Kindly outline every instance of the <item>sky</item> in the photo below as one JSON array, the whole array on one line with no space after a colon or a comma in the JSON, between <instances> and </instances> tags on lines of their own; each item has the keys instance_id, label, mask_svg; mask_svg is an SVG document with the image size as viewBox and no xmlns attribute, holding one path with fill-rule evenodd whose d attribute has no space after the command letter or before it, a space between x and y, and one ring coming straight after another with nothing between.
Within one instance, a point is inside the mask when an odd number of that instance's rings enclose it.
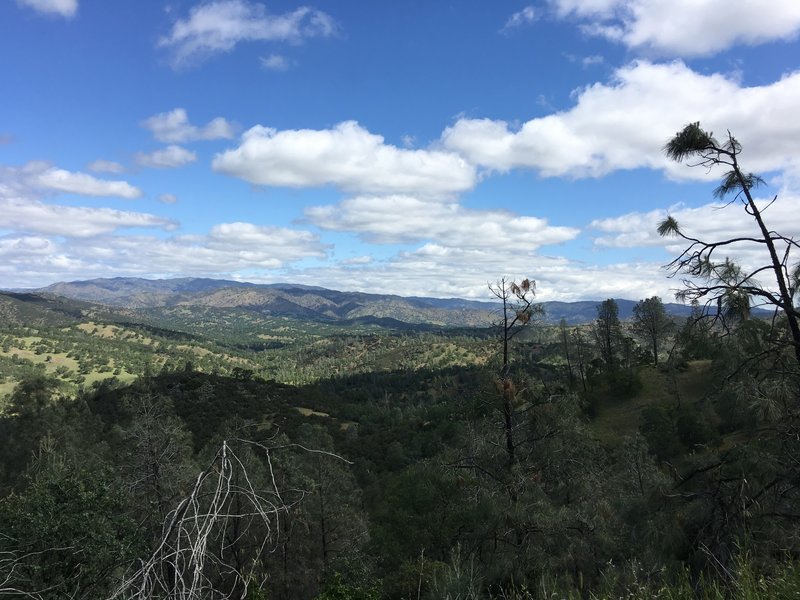
<instances>
[{"instance_id":1,"label":"sky","mask_svg":"<svg viewBox=\"0 0 800 600\"><path fill-rule=\"evenodd\" d=\"M0 288L27 288L98 277L212 277L263 283L290 282L351 291L489 300L488 284L503 278L536 280L538 300L638 299L658 295L670 301L682 282L663 267L682 250L675 240L659 238L655 227L670 214L687 234L711 241L750 233L755 226L736 202L726 207L711 195L721 173L668 161L661 148L678 131L693 121L722 138L730 131L742 145L741 164L767 181L759 191L768 224L785 235L800 237L800 3L796 0L418 0L320 0L310 4L248 0L4 0L0 12ZM764 262L760 247L732 251L745 266Z\"/></svg>"}]
</instances>

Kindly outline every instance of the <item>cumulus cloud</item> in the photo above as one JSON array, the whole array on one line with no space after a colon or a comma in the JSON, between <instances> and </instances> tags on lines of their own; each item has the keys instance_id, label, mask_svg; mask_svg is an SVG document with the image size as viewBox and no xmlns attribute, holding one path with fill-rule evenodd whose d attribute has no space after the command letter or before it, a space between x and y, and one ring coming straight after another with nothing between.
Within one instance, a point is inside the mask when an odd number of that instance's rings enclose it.
<instances>
[{"instance_id":1,"label":"cumulus cloud","mask_svg":"<svg viewBox=\"0 0 800 600\"><path fill-rule=\"evenodd\" d=\"M680 62L661 64L638 61L618 69L609 83L597 83L575 91L576 104L571 109L530 120L517 129L502 121L487 119L460 119L442 133L442 147L460 154L472 163L503 172L516 168L533 168L545 176L597 177L619 169L651 168L664 170L676 177L701 178L708 175L701 169L693 169L668 161L661 151L663 144L687 123L697 121L706 129L722 134L729 128L744 146L742 158L749 170L761 172L797 168L800 151L800 120L795 119L797 100L800 95L800 72L790 73L772 84L743 88L735 79L719 74L701 75Z\"/></svg>"},{"instance_id":2,"label":"cumulus cloud","mask_svg":"<svg viewBox=\"0 0 800 600\"><path fill-rule=\"evenodd\" d=\"M63 169L51 168L38 175L37 181L43 188L82 195L106 197L111 196L129 199L139 198L142 194L141 190L124 181L117 181L101 180L87 174L67 171Z\"/></svg>"},{"instance_id":3,"label":"cumulus cloud","mask_svg":"<svg viewBox=\"0 0 800 600\"><path fill-rule=\"evenodd\" d=\"M168 35L160 38L159 45L172 51L172 64L178 67L232 50L240 42L265 41L298 43L306 39L317 37L328 37L336 33L336 23L331 16L319 10L306 6L278 15L270 15L262 4L240 0L217 0L198 5L191 9L187 18L178 20Z\"/></svg>"},{"instance_id":4,"label":"cumulus cloud","mask_svg":"<svg viewBox=\"0 0 800 600\"><path fill-rule=\"evenodd\" d=\"M88 196L97 196L120 197L128 199L139 198L142 194L141 190L124 181L114 181L99 179L85 173L65 171L43 161L30 161L20 167L0 166L0 199L16 198L37 199L44 194L63 192L73 193Z\"/></svg>"},{"instance_id":5,"label":"cumulus cloud","mask_svg":"<svg viewBox=\"0 0 800 600\"><path fill-rule=\"evenodd\" d=\"M628 47L647 49L663 55L688 57L714 54L737 44L753 45L776 40L785 40L795 37L800 29L800 4L795 0L772 0L767 7L761 0L707 0L700 2L693 0L550 0L558 15L565 18L576 18L582 23L584 31L623 43Z\"/></svg>"},{"instance_id":6,"label":"cumulus cloud","mask_svg":"<svg viewBox=\"0 0 800 600\"><path fill-rule=\"evenodd\" d=\"M196 161L197 157L196 153L180 146L176 145L170 145L166 147L148 154L139 152L136 156L137 163L145 167L158 168L174 168L181 167Z\"/></svg>"},{"instance_id":7,"label":"cumulus cloud","mask_svg":"<svg viewBox=\"0 0 800 600\"><path fill-rule=\"evenodd\" d=\"M149 228L174 229L177 224L173 221L150 214L130 211L121 211L108 208L97 208L66 206L44 203L37 200L14 198L0 198L0 220L3 224L3 228L21 232L82 238L104 234L127 228Z\"/></svg>"},{"instance_id":8,"label":"cumulus cloud","mask_svg":"<svg viewBox=\"0 0 800 600\"><path fill-rule=\"evenodd\" d=\"M42 14L60 16L67 18L71 18L76 15L78 8L78 0L17 0L19 5L29 7Z\"/></svg>"},{"instance_id":9,"label":"cumulus cloud","mask_svg":"<svg viewBox=\"0 0 800 600\"><path fill-rule=\"evenodd\" d=\"M366 241L372 243L403 243L435 239L438 245L449 247L490 249L506 245L529 251L545 245L561 243L575 238L579 232L576 228L551 226L544 219L518 215L502 210L469 210L455 203L426 202L415 197L394 195L390 196L362 196L349 199L335 205L307 207L304 215L314 224L323 229L356 232Z\"/></svg>"},{"instance_id":10,"label":"cumulus cloud","mask_svg":"<svg viewBox=\"0 0 800 600\"><path fill-rule=\"evenodd\" d=\"M274 71L285 71L289 69L290 65L290 61L285 56L278 54L272 54L260 59L261 64L264 69Z\"/></svg>"},{"instance_id":11,"label":"cumulus cloud","mask_svg":"<svg viewBox=\"0 0 800 600\"><path fill-rule=\"evenodd\" d=\"M511 15L501 30L501 33L507 33L524 26L530 25L538 20L539 15L534 7L529 5L525 7L521 10Z\"/></svg>"},{"instance_id":12,"label":"cumulus cloud","mask_svg":"<svg viewBox=\"0 0 800 600\"><path fill-rule=\"evenodd\" d=\"M352 120L326 130L278 130L257 125L244 133L239 147L217 155L212 162L214 170L243 179L253 184L299 188L332 185L351 192L381 194L408 193L446 196L469 190L476 182L475 168L453 152L434 150L409 150L386 144L382 136L371 133Z\"/></svg>"},{"instance_id":13,"label":"cumulus cloud","mask_svg":"<svg viewBox=\"0 0 800 600\"><path fill-rule=\"evenodd\" d=\"M119 174L125 172L125 167L119 163L112 161L98 159L89 164L87 167L91 171L99 173L106 173Z\"/></svg>"},{"instance_id":14,"label":"cumulus cloud","mask_svg":"<svg viewBox=\"0 0 800 600\"><path fill-rule=\"evenodd\" d=\"M85 173L68 171L63 169L57 168L46 162L40 161L31 161L20 167L0 167L0 198L15 197L35 197L44 192L65 192L88 196L103 197L118 197L128 199L135 199L142 195L141 190L124 181L99 179Z\"/></svg>"},{"instance_id":15,"label":"cumulus cloud","mask_svg":"<svg viewBox=\"0 0 800 600\"><path fill-rule=\"evenodd\" d=\"M152 132L156 140L167 143L182 143L200 140L227 139L233 138L236 132L236 126L221 117L215 118L203 127L198 127L190 123L185 108L176 108L171 111L158 114L143 120L141 125Z\"/></svg>"}]
</instances>

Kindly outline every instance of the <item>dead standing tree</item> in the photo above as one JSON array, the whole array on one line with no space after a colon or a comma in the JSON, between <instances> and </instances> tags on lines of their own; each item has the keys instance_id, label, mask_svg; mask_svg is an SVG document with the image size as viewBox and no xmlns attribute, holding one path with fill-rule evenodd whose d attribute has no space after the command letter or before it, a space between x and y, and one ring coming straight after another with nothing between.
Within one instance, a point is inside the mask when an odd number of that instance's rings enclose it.
<instances>
[{"instance_id":1,"label":"dead standing tree","mask_svg":"<svg viewBox=\"0 0 800 600\"><path fill-rule=\"evenodd\" d=\"M516 395L516 389L510 371L510 344L513 338L537 316L543 313L542 306L534 303L535 293L535 281L526 278L519 283L502 278L497 283L488 285L490 292L501 301L499 325L501 330L502 352L502 365L499 378L502 391L502 408L506 449L509 468L516 463L514 433L514 406Z\"/></svg>"},{"instance_id":2,"label":"dead standing tree","mask_svg":"<svg viewBox=\"0 0 800 600\"><path fill-rule=\"evenodd\" d=\"M707 304L716 303L724 312L746 314L752 298L784 314L796 361L800 366L800 313L793 303L800 277L800 264L790 265L790 255L792 250L800 247L795 240L769 229L763 218L764 212L777 198L765 206L760 206L753 197L752 190L764 183L758 175L743 172L738 160L742 147L729 131L722 142L717 141L712 134L703 130L698 123L688 124L663 147L667 157L679 162L688 159L695 159L689 166L701 166L709 169L720 166L728 169L714 194L718 199L731 198L727 204L739 202L757 224L760 235L735 237L714 241L707 241L685 234L671 215L658 226L660 236L675 236L689 243L679 256L668 265L673 274L682 273L689 276L684 282L685 288L678 296L684 299L705 300ZM763 264L744 270L728 258L716 262L717 255L725 250L744 247L750 245L765 247L770 259ZM777 290L760 284L757 278L770 271L774 277Z\"/></svg>"}]
</instances>

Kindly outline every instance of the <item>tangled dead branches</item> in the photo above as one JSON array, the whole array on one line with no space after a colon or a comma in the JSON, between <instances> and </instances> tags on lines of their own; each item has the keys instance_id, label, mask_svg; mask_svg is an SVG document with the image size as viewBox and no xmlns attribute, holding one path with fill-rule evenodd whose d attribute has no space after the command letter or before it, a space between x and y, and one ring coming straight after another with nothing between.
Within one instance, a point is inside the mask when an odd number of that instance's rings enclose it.
<instances>
[{"instance_id":1,"label":"tangled dead branches","mask_svg":"<svg viewBox=\"0 0 800 600\"><path fill-rule=\"evenodd\" d=\"M294 445L306 451L317 452L292 444L271 448L259 443L236 439L224 441L207 468L198 475L191 491L167 517L160 542L148 558L141 561L138 569L128 575L109 599L142 600L154 598L185 599L221 599L244 598L252 586L263 587L265 577L261 569L261 558L277 546L281 520L308 493L303 490L279 490L271 453L279 449ZM244 461L241 457L244 447L259 452L266 466L268 486L255 485ZM244 562L234 558L233 546L246 535L255 533L260 543Z\"/></svg>"}]
</instances>

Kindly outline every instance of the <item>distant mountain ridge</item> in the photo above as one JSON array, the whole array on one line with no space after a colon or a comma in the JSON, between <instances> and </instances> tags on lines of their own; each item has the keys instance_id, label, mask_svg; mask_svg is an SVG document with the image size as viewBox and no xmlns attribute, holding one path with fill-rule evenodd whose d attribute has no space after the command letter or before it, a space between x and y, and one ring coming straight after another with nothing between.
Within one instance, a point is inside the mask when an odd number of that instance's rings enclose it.
<instances>
[{"instance_id":1,"label":"distant mountain ridge","mask_svg":"<svg viewBox=\"0 0 800 600\"><path fill-rule=\"evenodd\" d=\"M121 277L117 278L57 283L35 291L40 293L53 295L125 309L169 309L189 306L251 310L265 315L311 320L344 321L382 320L387 323L394 321L411 324L430 324L444 326L483 326L490 322L494 304L460 299L408 298L391 295L345 292L317 287L289 284L256 284L236 281L193 278L154 280Z\"/></svg>"},{"instance_id":2,"label":"distant mountain ridge","mask_svg":"<svg viewBox=\"0 0 800 600\"><path fill-rule=\"evenodd\" d=\"M283 316L301 319L345 322L366 320L387 323L428 324L440 326L486 326L492 322L497 307L496 303L453 298L405 297L393 295L338 291L319 287L290 284L257 284L245 282L199 278L185 278L156 280L121 277L57 283L34 292L131 310L185 308L193 306L209 308L242 309L273 316ZM546 322L557 323L563 318L569 324L588 323L596 318L597 301L562 302L543 302ZM629 318L637 301L616 298L621 320ZM664 306L671 315L680 316L690 315L691 307L667 302Z\"/></svg>"}]
</instances>

